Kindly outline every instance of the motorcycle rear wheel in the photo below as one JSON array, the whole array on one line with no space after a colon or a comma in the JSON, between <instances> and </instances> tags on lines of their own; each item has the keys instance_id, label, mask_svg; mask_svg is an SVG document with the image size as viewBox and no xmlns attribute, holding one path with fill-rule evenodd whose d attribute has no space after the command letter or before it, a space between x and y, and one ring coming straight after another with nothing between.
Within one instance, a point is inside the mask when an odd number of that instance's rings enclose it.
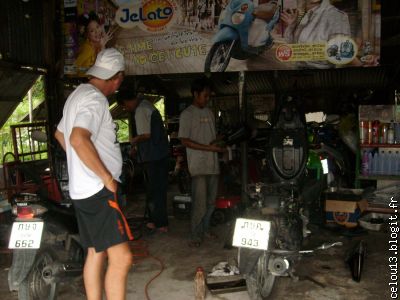
<instances>
[{"instance_id":1,"label":"motorcycle rear wheel","mask_svg":"<svg viewBox=\"0 0 400 300\"><path fill-rule=\"evenodd\" d=\"M226 69L229 63L231 56L229 49L230 49L232 42L233 41L225 41L223 42L218 42L214 44L213 44L208 53L205 62L205 72L224 72Z\"/></svg>"},{"instance_id":2,"label":"motorcycle rear wheel","mask_svg":"<svg viewBox=\"0 0 400 300\"><path fill-rule=\"evenodd\" d=\"M263 300L268 298L271 294L275 283L278 279L277 277L269 272L268 267L270 255L264 252L259 258L257 263L252 270L248 275L246 279L247 290L251 300Z\"/></svg>"},{"instance_id":3,"label":"motorcycle rear wheel","mask_svg":"<svg viewBox=\"0 0 400 300\"><path fill-rule=\"evenodd\" d=\"M57 297L58 284L56 283L48 284L43 280L42 275L43 268L57 260L57 256L54 251L48 248L39 251L37 255L34 263L31 270L25 279L20 283L18 290L18 300L55 300Z\"/></svg>"}]
</instances>

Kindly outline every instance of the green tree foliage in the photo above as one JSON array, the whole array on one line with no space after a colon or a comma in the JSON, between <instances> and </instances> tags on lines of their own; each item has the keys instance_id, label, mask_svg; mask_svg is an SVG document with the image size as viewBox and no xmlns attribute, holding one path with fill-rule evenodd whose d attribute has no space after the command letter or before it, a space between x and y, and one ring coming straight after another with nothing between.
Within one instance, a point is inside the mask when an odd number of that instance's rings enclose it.
<instances>
[{"instance_id":1,"label":"green tree foliage","mask_svg":"<svg viewBox=\"0 0 400 300\"><path fill-rule=\"evenodd\" d=\"M4 155L8 152L14 153L11 134L10 125L19 124L29 113L29 106L28 93L22 100L0 130L0 163L4 163L3 162ZM37 80L32 87L32 96L33 110L45 100L44 82L41 76ZM8 155L6 160L9 160L13 157ZM28 136L24 137L23 136L23 140L28 138Z\"/></svg>"},{"instance_id":2,"label":"green tree foliage","mask_svg":"<svg viewBox=\"0 0 400 300\"><path fill-rule=\"evenodd\" d=\"M117 140L121 143L125 142L129 142L129 124L128 119L118 119L120 120L115 120L115 122L117 125L117 130L118 128L117 135Z\"/></svg>"}]
</instances>

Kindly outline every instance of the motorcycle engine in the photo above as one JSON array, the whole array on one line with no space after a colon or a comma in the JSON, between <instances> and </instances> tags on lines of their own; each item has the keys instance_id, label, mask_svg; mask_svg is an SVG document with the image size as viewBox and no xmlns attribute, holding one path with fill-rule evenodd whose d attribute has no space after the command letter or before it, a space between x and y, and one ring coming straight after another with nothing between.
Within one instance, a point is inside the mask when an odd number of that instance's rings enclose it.
<instances>
[{"instance_id":1,"label":"motorcycle engine","mask_svg":"<svg viewBox=\"0 0 400 300\"><path fill-rule=\"evenodd\" d=\"M276 233L276 244L277 248L287 250L298 250L301 246L303 234L302 220L299 213L299 208L298 195L293 195L293 187L282 184L272 184L264 186L261 190L262 197L262 209L261 207L262 214L275 223Z\"/></svg>"}]
</instances>

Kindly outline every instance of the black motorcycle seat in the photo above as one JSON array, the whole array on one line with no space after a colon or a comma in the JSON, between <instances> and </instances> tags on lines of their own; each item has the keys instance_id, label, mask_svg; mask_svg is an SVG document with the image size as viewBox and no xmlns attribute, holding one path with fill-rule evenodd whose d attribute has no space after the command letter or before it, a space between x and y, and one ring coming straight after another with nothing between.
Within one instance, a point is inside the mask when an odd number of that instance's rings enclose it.
<instances>
[{"instance_id":1,"label":"black motorcycle seat","mask_svg":"<svg viewBox=\"0 0 400 300\"><path fill-rule=\"evenodd\" d=\"M275 118L269 138L267 148L267 157L270 167L277 178L275 178L279 181L294 180L301 176L305 168L307 159L308 147L306 124L304 115L298 107L297 103L293 100L284 100L276 110Z\"/></svg>"}]
</instances>

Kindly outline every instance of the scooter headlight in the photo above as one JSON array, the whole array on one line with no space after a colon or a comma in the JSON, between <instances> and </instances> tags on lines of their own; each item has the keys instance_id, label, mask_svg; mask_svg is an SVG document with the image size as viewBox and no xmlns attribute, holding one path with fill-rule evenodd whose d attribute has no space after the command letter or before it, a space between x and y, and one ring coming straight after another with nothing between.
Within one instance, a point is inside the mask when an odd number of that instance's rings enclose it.
<instances>
[{"instance_id":1,"label":"scooter headlight","mask_svg":"<svg viewBox=\"0 0 400 300\"><path fill-rule=\"evenodd\" d=\"M232 15L232 19L231 20L234 25L238 25L242 23L244 21L245 17L246 16L242 13L240 12L236 12Z\"/></svg>"},{"instance_id":2,"label":"scooter headlight","mask_svg":"<svg viewBox=\"0 0 400 300\"><path fill-rule=\"evenodd\" d=\"M219 19L219 23L220 23L225 19L226 15L226 10L224 9L220 14Z\"/></svg>"}]
</instances>

